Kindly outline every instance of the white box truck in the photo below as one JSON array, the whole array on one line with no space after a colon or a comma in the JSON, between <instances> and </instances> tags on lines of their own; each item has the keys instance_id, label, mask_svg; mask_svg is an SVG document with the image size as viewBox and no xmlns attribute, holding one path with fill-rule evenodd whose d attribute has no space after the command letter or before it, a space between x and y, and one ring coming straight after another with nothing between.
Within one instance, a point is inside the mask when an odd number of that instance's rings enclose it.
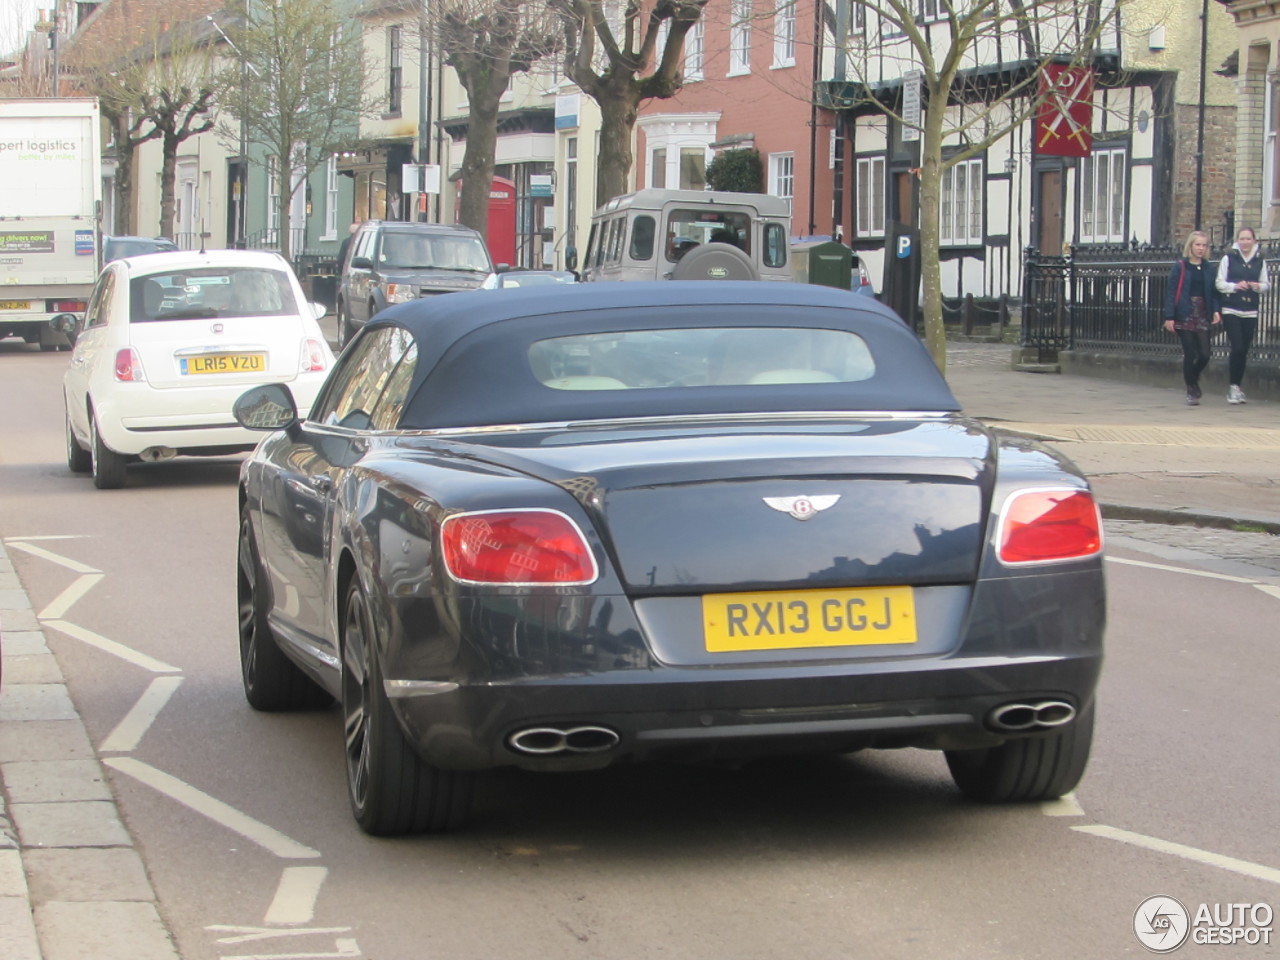
<instances>
[{"instance_id":1,"label":"white box truck","mask_svg":"<svg viewBox=\"0 0 1280 960\"><path fill-rule=\"evenodd\" d=\"M0 339L17 336L46 350L65 348L68 341L48 324L51 318L62 313L83 313L100 265L101 131L98 100L89 98L0 99Z\"/></svg>"}]
</instances>

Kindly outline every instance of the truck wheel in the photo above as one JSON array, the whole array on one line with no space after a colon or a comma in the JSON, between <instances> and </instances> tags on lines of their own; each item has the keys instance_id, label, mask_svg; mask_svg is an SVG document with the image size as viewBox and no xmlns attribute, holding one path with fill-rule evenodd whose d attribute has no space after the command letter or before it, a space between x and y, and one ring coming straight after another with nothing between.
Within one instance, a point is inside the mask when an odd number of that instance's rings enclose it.
<instances>
[{"instance_id":1,"label":"truck wheel","mask_svg":"<svg viewBox=\"0 0 1280 960\"><path fill-rule=\"evenodd\" d=\"M96 414L90 413L91 468L95 486L100 489L117 489L124 486L125 478L126 460L125 456L109 449L102 440L96 422Z\"/></svg>"},{"instance_id":2,"label":"truck wheel","mask_svg":"<svg viewBox=\"0 0 1280 960\"><path fill-rule=\"evenodd\" d=\"M83 447L75 436L68 411L65 415L65 434L67 463L70 470L74 473L89 473L92 468L92 454Z\"/></svg>"},{"instance_id":3,"label":"truck wheel","mask_svg":"<svg viewBox=\"0 0 1280 960\"><path fill-rule=\"evenodd\" d=\"M944 753L953 778L961 792L972 799L988 802L1031 802L1055 799L1073 790L1082 777L1089 758L1094 724L1094 708L1091 704L1078 714L1074 721L1051 735L1010 740L998 747L973 750L949 750Z\"/></svg>"}]
</instances>

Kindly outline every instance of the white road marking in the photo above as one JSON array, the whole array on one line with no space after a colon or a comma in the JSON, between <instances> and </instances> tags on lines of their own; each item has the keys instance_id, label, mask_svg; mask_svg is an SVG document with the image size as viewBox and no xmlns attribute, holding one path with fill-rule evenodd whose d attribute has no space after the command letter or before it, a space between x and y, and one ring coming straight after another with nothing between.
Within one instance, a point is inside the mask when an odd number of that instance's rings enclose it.
<instances>
[{"instance_id":1,"label":"white road marking","mask_svg":"<svg viewBox=\"0 0 1280 960\"><path fill-rule=\"evenodd\" d=\"M91 645L154 673L180 673L182 669L167 664L70 622L59 620L45 620L44 625Z\"/></svg>"},{"instance_id":2,"label":"white road marking","mask_svg":"<svg viewBox=\"0 0 1280 960\"><path fill-rule=\"evenodd\" d=\"M156 677L128 713L100 745L100 751L127 752L135 749L160 712L183 681L183 677Z\"/></svg>"},{"instance_id":3,"label":"white road marking","mask_svg":"<svg viewBox=\"0 0 1280 960\"><path fill-rule=\"evenodd\" d=\"M23 541L9 540L8 545L14 548L35 556L45 559L78 573L100 573L97 569ZM31 539L53 539L51 538L27 538Z\"/></svg>"},{"instance_id":4,"label":"white road marking","mask_svg":"<svg viewBox=\"0 0 1280 960\"><path fill-rule=\"evenodd\" d=\"M347 932L351 930L350 926L336 927L304 928L284 929L234 925L216 924L206 926L206 930L217 933L235 933L235 936L218 938L217 942L221 944L233 944L284 937L318 934L331 934Z\"/></svg>"},{"instance_id":5,"label":"white road marking","mask_svg":"<svg viewBox=\"0 0 1280 960\"><path fill-rule=\"evenodd\" d=\"M279 857L287 859L308 859L321 857L319 852L298 842L171 775L131 757L107 757L102 762L134 778L232 831L241 835Z\"/></svg>"},{"instance_id":6,"label":"white road marking","mask_svg":"<svg viewBox=\"0 0 1280 960\"><path fill-rule=\"evenodd\" d=\"M1258 589L1267 594L1280 600L1280 586L1260 583L1255 583L1254 586Z\"/></svg>"},{"instance_id":7,"label":"white road marking","mask_svg":"<svg viewBox=\"0 0 1280 960\"><path fill-rule=\"evenodd\" d=\"M1074 826L1073 830L1117 841L1230 871L1269 882L1280 884L1280 869L1273 868L1191 847L1103 825Z\"/></svg>"},{"instance_id":8,"label":"white road marking","mask_svg":"<svg viewBox=\"0 0 1280 960\"><path fill-rule=\"evenodd\" d=\"M263 921L269 924L290 924L309 923L313 918L319 893L328 871L323 867L285 867L276 894Z\"/></svg>"},{"instance_id":9,"label":"white road marking","mask_svg":"<svg viewBox=\"0 0 1280 960\"><path fill-rule=\"evenodd\" d=\"M1178 573L1201 577L1251 585L1258 585L1257 579L1241 577L1194 569L1123 558L1107 556L1108 562L1143 567L1149 569Z\"/></svg>"},{"instance_id":10,"label":"white road marking","mask_svg":"<svg viewBox=\"0 0 1280 960\"><path fill-rule=\"evenodd\" d=\"M361 957L362 953L355 939L341 938L335 938L335 952L318 953L314 952L273 954L229 955L223 955L219 960L329 960L329 958L352 958Z\"/></svg>"},{"instance_id":11,"label":"white road marking","mask_svg":"<svg viewBox=\"0 0 1280 960\"><path fill-rule=\"evenodd\" d=\"M1043 802L1039 805L1044 815L1056 817L1083 816L1085 812L1078 802L1074 793L1069 793L1056 800Z\"/></svg>"},{"instance_id":12,"label":"white road marking","mask_svg":"<svg viewBox=\"0 0 1280 960\"><path fill-rule=\"evenodd\" d=\"M104 578L106 574L98 573L83 574L64 589L53 601L36 615L43 620L61 618L71 606L77 602Z\"/></svg>"}]
</instances>

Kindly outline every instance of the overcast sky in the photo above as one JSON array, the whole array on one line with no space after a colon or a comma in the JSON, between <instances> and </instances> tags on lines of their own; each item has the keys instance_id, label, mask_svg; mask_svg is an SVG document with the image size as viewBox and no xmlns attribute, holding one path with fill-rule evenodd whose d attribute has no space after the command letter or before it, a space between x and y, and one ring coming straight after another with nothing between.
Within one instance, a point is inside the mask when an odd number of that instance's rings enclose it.
<instances>
[{"instance_id":1,"label":"overcast sky","mask_svg":"<svg viewBox=\"0 0 1280 960\"><path fill-rule=\"evenodd\" d=\"M35 21L38 9L47 9L53 7L53 0L0 0L0 51L9 52L21 46L28 30Z\"/></svg>"}]
</instances>

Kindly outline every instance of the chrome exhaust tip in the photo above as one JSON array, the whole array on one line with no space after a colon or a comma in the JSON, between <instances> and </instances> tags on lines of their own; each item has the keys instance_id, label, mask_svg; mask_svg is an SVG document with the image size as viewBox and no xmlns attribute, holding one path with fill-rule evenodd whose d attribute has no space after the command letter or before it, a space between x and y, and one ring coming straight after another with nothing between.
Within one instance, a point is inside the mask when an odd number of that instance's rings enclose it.
<instances>
[{"instance_id":1,"label":"chrome exhaust tip","mask_svg":"<svg viewBox=\"0 0 1280 960\"><path fill-rule=\"evenodd\" d=\"M995 708L988 714L987 721L990 726L998 730L1010 732L1023 732L1040 729L1048 729L1062 726L1072 721L1076 715L1076 708L1068 702L1057 700L1050 700L1033 703L1010 703Z\"/></svg>"},{"instance_id":2,"label":"chrome exhaust tip","mask_svg":"<svg viewBox=\"0 0 1280 960\"><path fill-rule=\"evenodd\" d=\"M509 747L519 753L537 756L550 756L564 754L588 754L608 751L619 743L621 737L610 728L594 725L579 725L563 727L545 725L522 729L510 735L507 741Z\"/></svg>"}]
</instances>

